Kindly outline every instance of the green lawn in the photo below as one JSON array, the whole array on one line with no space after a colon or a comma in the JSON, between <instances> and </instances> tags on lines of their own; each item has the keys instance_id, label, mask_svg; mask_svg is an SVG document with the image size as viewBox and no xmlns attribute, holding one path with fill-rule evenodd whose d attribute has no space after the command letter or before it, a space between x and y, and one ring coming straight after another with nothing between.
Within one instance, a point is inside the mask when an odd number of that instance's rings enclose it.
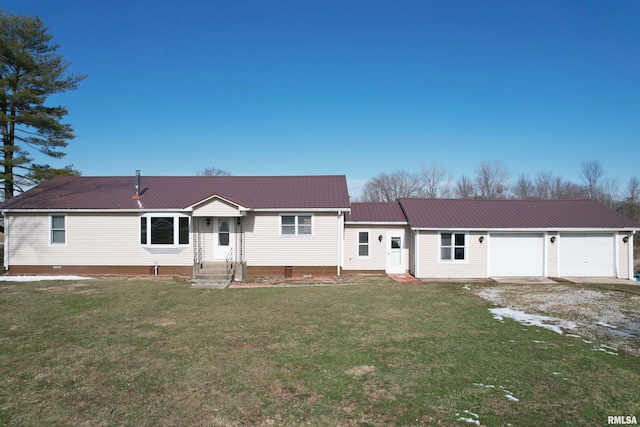
<instances>
[{"instance_id":1,"label":"green lawn","mask_svg":"<svg viewBox=\"0 0 640 427\"><path fill-rule=\"evenodd\" d=\"M86 281L19 283L0 283L0 425L162 426L309 425L469 425L460 418L478 419L482 425L607 425L607 415L640 415L640 359L624 353L613 355L598 351L582 340L510 321L497 322L488 311L489 305L456 284L399 285L385 278L350 286L210 290L191 290L187 281L175 279L107 278Z\"/></svg>"}]
</instances>

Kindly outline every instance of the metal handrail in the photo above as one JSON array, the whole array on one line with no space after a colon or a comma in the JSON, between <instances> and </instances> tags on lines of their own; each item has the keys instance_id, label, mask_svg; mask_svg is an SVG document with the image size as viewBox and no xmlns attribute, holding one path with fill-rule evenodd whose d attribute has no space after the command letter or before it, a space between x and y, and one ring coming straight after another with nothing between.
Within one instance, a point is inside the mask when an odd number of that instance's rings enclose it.
<instances>
[{"instance_id":1,"label":"metal handrail","mask_svg":"<svg viewBox=\"0 0 640 427\"><path fill-rule=\"evenodd\" d=\"M227 276L227 280L230 281L232 280L233 272L233 266L232 262L233 256L233 250L231 247L226 258Z\"/></svg>"}]
</instances>

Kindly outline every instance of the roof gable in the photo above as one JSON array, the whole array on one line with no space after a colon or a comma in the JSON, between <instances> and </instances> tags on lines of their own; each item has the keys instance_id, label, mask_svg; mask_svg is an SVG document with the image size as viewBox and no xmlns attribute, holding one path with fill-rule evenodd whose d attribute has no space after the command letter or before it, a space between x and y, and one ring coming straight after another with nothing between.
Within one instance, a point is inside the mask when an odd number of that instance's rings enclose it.
<instances>
[{"instance_id":1,"label":"roof gable","mask_svg":"<svg viewBox=\"0 0 640 427\"><path fill-rule=\"evenodd\" d=\"M523 200L453 199L412 199L408 198L399 200L410 224L414 228L443 229L562 229L579 228L610 229L639 229L640 224L623 215L608 208L593 200Z\"/></svg>"},{"instance_id":2,"label":"roof gable","mask_svg":"<svg viewBox=\"0 0 640 427\"><path fill-rule=\"evenodd\" d=\"M54 209L121 210L185 209L214 195L251 209L334 209L349 210L349 199L345 176L250 176L182 177L142 176L140 180L140 199L134 199L135 189L135 177L56 177L0 205L0 209Z\"/></svg>"}]
</instances>

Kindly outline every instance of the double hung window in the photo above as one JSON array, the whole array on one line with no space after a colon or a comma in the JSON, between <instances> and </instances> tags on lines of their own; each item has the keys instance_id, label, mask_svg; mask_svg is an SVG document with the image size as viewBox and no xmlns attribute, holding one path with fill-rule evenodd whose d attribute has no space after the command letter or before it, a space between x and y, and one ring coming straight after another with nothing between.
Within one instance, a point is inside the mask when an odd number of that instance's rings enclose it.
<instances>
[{"instance_id":1,"label":"double hung window","mask_svg":"<svg viewBox=\"0 0 640 427\"><path fill-rule=\"evenodd\" d=\"M50 240L51 244L66 244L66 217L63 215L52 215L50 218L50 227L51 225Z\"/></svg>"},{"instance_id":2,"label":"double hung window","mask_svg":"<svg viewBox=\"0 0 640 427\"><path fill-rule=\"evenodd\" d=\"M368 257L369 255L369 232L367 231L359 231L358 234L358 257Z\"/></svg>"},{"instance_id":3,"label":"double hung window","mask_svg":"<svg viewBox=\"0 0 640 427\"><path fill-rule=\"evenodd\" d=\"M462 261L466 260L466 235L463 233L440 233L440 259L443 261Z\"/></svg>"},{"instance_id":4,"label":"double hung window","mask_svg":"<svg viewBox=\"0 0 640 427\"><path fill-rule=\"evenodd\" d=\"M281 215L281 236L312 236L312 215Z\"/></svg>"}]
</instances>

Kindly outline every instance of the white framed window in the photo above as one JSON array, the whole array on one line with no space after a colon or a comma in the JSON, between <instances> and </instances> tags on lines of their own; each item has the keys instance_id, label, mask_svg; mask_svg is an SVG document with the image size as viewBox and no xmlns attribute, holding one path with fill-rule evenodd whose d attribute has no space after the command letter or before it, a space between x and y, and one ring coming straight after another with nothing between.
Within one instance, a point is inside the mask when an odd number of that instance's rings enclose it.
<instances>
[{"instance_id":1,"label":"white framed window","mask_svg":"<svg viewBox=\"0 0 640 427\"><path fill-rule=\"evenodd\" d=\"M281 215L281 236L312 236L313 232L313 216L309 214L298 214L296 215Z\"/></svg>"},{"instance_id":2,"label":"white framed window","mask_svg":"<svg viewBox=\"0 0 640 427\"><path fill-rule=\"evenodd\" d=\"M66 242L66 215L51 215L50 220L50 243L57 245L64 245Z\"/></svg>"},{"instance_id":3,"label":"white framed window","mask_svg":"<svg viewBox=\"0 0 640 427\"><path fill-rule=\"evenodd\" d=\"M440 233L440 261L455 261L459 262L467 260L467 249L466 245L467 239L466 233L444 233Z\"/></svg>"},{"instance_id":4,"label":"white framed window","mask_svg":"<svg viewBox=\"0 0 640 427\"><path fill-rule=\"evenodd\" d=\"M190 241L190 217L182 215L155 215L145 215L140 218L140 244L146 246L154 246L158 245L171 246L189 245Z\"/></svg>"},{"instance_id":5,"label":"white framed window","mask_svg":"<svg viewBox=\"0 0 640 427\"><path fill-rule=\"evenodd\" d=\"M358 243L357 252L359 258L368 258L370 254L370 247L369 243L370 239L370 233L367 231L358 231Z\"/></svg>"}]
</instances>

